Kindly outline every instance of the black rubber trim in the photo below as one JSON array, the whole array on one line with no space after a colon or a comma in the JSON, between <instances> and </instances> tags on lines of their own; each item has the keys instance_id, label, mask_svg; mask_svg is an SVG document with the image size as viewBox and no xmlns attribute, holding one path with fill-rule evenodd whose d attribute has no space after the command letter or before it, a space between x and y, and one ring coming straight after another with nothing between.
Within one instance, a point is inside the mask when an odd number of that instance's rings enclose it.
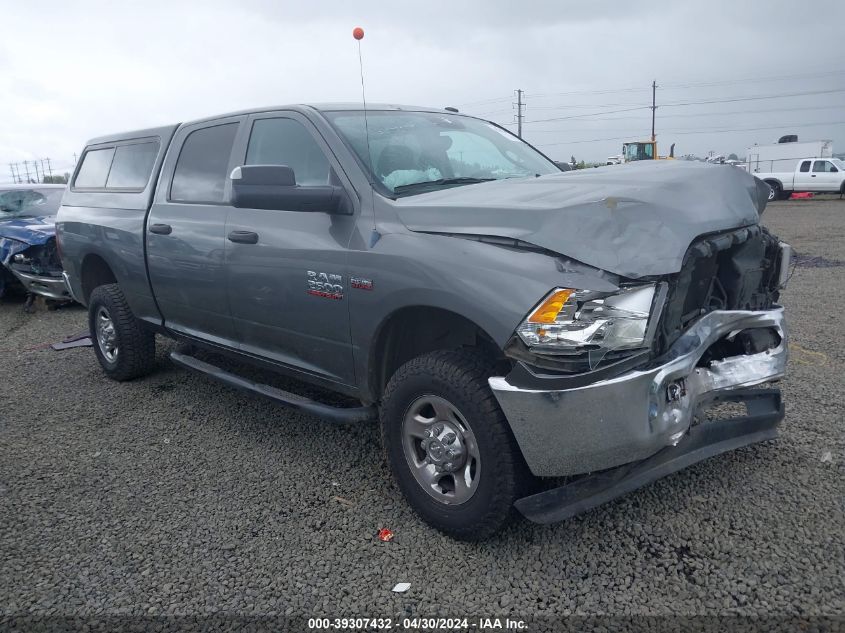
<instances>
[{"instance_id":1,"label":"black rubber trim","mask_svg":"<svg viewBox=\"0 0 845 633\"><path fill-rule=\"evenodd\" d=\"M644 365L649 361L650 352L646 350L630 357L618 361L595 370L577 374L565 375L541 373L535 372L526 362L518 360L513 369L506 377L507 382L515 387L522 389L556 391L577 388L592 384L599 381L616 377L631 370Z\"/></svg>"},{"instance_id":2,"label":"black rubber trim","mask_svg":"<svg viewBox=\"0 0 845 633\"><path fill-rule=\"evenodd\" d=\"M285 406L303 411L331 422L344 424L377 420L379 411L373 406L352 407L348 408L335 407L314 401L302 396L279 389L275 387L246 379L221 368L188 355L173 351L170 355L171 360L176 364L189 369L203 373L231 387L263 396Z\"/></svg>"},{"instance_id":3,"label":"black rubber trim","mask_svg":"<svg viewBox=\"0 0 845 633\"><path fill-rule=\"evenodd\" d=\"M564 486L525 497L515 502L515 508L533 522L546 524L568 519L708 458L748 445L776 438L778 425L784 417L784 410L779 389L746 389L725 393L714 401L746 402L749 416L702 423L693 427L677 446L665 448L647 459L584 477Z\"/></svg>"}]
</instances>

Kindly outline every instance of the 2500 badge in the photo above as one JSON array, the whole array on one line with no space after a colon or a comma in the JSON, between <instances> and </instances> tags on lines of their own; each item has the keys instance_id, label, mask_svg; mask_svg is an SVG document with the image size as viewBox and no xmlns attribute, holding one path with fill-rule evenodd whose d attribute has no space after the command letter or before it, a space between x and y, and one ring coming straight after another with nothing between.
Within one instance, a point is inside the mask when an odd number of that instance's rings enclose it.
<instances>
[{"instance_id":1,"label":"2500 badge","mask_svg":"<svg viewBox=\"0 0 845 633\"><path fill-rule=\"evenodd\" d=\"M315 296L332 299L342 300L344 291L343 284L343 279L341 275L336 274L307 270L307 293Z\"/></svg>"}]
</instances>

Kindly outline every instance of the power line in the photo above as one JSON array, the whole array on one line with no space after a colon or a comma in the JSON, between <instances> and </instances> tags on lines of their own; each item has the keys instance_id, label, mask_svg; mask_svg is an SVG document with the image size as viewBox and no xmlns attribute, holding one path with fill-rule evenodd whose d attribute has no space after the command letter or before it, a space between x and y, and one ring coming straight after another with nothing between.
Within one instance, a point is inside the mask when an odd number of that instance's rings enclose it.
<instances>
[{"instance_id":1,"label":"power line","mask_svg":"<svg viewBox=\"0 0 845 633\"><path fill-rule=\"evenodd\" d=\"M664 134L688 135L693 134L710 134L749 131L758 131L775 129L808 127L845 124L845 121L831 121L827 122L794 124L784 124L775 126L746 128L720 129L689 131L665 131ZM618 137L602 138L571 141L565 141L550 143L533 143L537 146L542 147L604 141L623 140L628 140L630 136L622 136Z\"/></svg>"},{"instance_id":2,"label":"power line","mask_svg":"<svg viewBox=\"0 0 845 633\"><path fill-rule=\"evenodd\" d=\"M805 79L819 79L834 75L845 75L845 69L841 70L798 74L761 77L754 77L742 79L720 80L708 82L688 83L671 83L663 84L663 87L669 89L681 89L730 85L788 80Z\"/></svg>"},{"instance_id":3,"label":"power line","mask_svg":"<svg viewBox=\"0 0 845 633\"><path fill-rule=\"evenodd\" d=\"M637 110L650 109L651 106L639 106L618 110L604 111L600 112L579 114L545 119L539 119L525 122L526 124L531 123L535 123L574 119L588 117L604 114L610 114L633 111Z\"/></svg>"},{"instance_id":4,"label":"power line","mask_svg":"<svg viewBox=\"0 0 845 633\"><path fill-rule=\"evenodd\" d=\"M761 95L723 99L716 99L699 101L683 102L678 102L662 104L660 107L685 107L695 105L706 105L710 104L775 99L793 97L809 96L845 92L845 88L816 91L811 91L770 95ZM524 123L529 124L590 117L645 109L651 109L652 106L639 106L627 109L589 113L526 121Z\"/></svg>"},{"instance_id":5,"label":"power line","mask_svg":"<svg viewBox=\"0 0 845 633\"><path fill-rule=\"evenodd\" d=\"M662 83L661 88L677 90L695 88L733 85L779 81L807 79L820 79L831 76L840 75L845 75L845 69L834 70L760 77L756 76L752 77L700 82ZM639 86L628 86L624 87L605 89L592 89L542 93L526 93L527 96L533 99L540 99L558 96L591 95L613 94L631 92L647 92L650 88ZM481 105L508 101L511 97L504 96L459 104L463 106Z\"/></svg>"},{"instance_id":6,"label":"power line","mask_svg":"<svg viewBox=\"0 0 845 633\"><path fill-rule=\"evenodd\" d=\"M532 106L533 109L542 110L557 110L579 108L611 107L647 106L647 103L618 103L586 104L563 104L547 106Z\"/></svg>"},{"instance_id":7,"label":"power line","mask_svg":"<svg viewBox=\"0 0 845 633\"><path fill-rule=\"evenodd\" d=\"M668 107L675 107L695 105L701 105L717 103L728 103L744 101L775 99L793 97L809 96L845 92L845 87L838 89L834 89L780 94L768 95L763 95L722 99L718 99L699 101L683 102L667 103L662 105Z\"/></svg>"},{"instance_id":8,"label":"power line","mask_svg":"<svg viewBox=\"0 0 845 633\"><path fill-rule=\"evenodd\" d=\"M457 105L464 106L479 105L483 105L512 100L512 95L508 95L510 96L505 97L486 99L478 101L470 102L460 103Z\"/></svg>"},{"instance_id":9,"label":"power line","mask_svg":"<svg viewBox=\"0 0 845 633\"><path fill-rule=\"evenodd\" d=\"M666 119L684 118L711 117L717 114L719 117L726 116L749 114L754 115L766 113L792 112L814 110L841 109L845 109L845 104L839 104L828 106L809 106L789 108L780 108L757 110L747 110L723 112L716 113L712 112L688 113L662 115L661 120ZM641 117L627 116L622 117L592 118L595 121L641 120ZM559 130L545 130L548 131L561 131Z\"/></svg>"}]
</instances>

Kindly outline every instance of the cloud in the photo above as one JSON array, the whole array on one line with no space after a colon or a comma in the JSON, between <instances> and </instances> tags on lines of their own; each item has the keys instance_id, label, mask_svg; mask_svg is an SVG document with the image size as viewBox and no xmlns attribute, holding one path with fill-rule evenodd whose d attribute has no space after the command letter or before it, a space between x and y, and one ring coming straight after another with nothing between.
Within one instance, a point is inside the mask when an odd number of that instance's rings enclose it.
<instances>
[{"instance_id":1,"label":"cloud","mask_svg":"<svg viewBox=\"0 0 845 633\"><path fill-rule=\"evenodd\" d=\"M678 87L682 85L845 69L833 46L819 47L818 42L837 42L839 25L845 20L845 3L835 2L796 12L794 2L745 3L722 0L700 3L653 1L578 3L547 0L528 3L486 1L408 3L327 1L314 3L249 0L242 2L111 2L95 1L10 4L5 7L0 69L4 85L0 108L0 163L49 156L59 164L70 164L88 138L112 132L183 121L237 109L295 102L356 101L360 99L357 48L350 29L359 24L367 30L363 49L368 100L440 106L455 105L506 124L513 121L512 94L517 87L526 90L526 121L648 105L652 78L659 82L658 103L845 87L845 73L766 82L750 81L700 87ZM845 147L845 123L803 127L807 123L844 121L845 93L753 102L658 108L658 134L663 146L676 141L678 153L735 152L794 130L803 138L828 137ZM649 109L601 117L526 124L526 137L556 157L598 159L618 152L622 141L593 141L589 139L647 136L650 131ZM770 126L771 130L686 134L697 129L737 129ZM757 115L756 110L794 108ZM620 88L633 90L600 94L595 92ZM722 114L747 109L751 115ZM592 94L557 94L591 90Z\"/></svg>"}]
</instances>

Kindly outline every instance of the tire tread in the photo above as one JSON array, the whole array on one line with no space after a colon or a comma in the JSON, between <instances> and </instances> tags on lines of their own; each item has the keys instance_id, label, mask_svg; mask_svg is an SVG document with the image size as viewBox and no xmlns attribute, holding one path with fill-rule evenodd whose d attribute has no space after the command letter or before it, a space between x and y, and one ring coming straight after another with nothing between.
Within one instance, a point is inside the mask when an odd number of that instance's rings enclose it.
<instances>
[{"instance_id":1,"label":"tire tread","mask_svg":"<svg viewBox=\"0 0 845 633\"><path fill-rule=\"evenodd\" d=\"M94 322L95 306L104 305L108 310L117 331L119 353L117 363L113 366L108 365L100 355L98 344L94 343L98 358L104 370L109 377L118 381L125 381L144 376L152 372L155 367L155 334L144 328L132 312L124 295L118 284L107 284L96 288L92 293L89 304L89 320L92 336L96 337Z\"/></svg>"},{"instance_id":2,"label":"tire tread","mask_svg":"<svg viewBox=\"0 0 845 633\"><path fill-rule=\"evenodd\" d=\"M403 383L412 377L421 375L443 380L462 392L475 408L472 425L483 423L491 436L497 453L497 475L492 498L482 516L471 525L460 527L443 523L428 515L420 513L423 519L436 528L458 539L475 541L487 538L502 528L514 515L513 502L528 490L533 479L512 435L508 422L487 382L487 378L490 374L490 366L481 355L472 350L440 350L417 357L400 367L389 381L382 399L381 411L383 444L387 453L389 440L387 424L398 422L387 418L386 409ZM396 475L396 466L391 465Z\"/></svg>"}]
</instances>

